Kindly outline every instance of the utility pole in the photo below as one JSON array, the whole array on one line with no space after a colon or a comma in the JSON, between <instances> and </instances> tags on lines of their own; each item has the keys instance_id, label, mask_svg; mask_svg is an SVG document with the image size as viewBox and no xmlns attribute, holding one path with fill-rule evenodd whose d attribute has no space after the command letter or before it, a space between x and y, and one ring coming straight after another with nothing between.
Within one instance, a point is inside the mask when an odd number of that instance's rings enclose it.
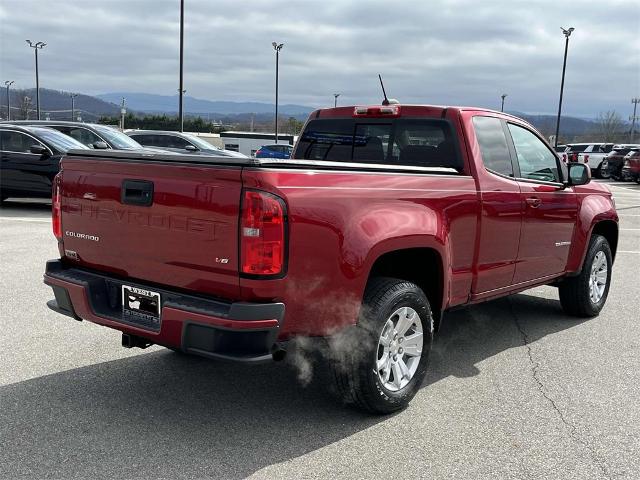
<instances>
[{"instance_id":1,"label":"utility pole","mask_svg":"<svg viewBox=\"0 0 640 480\"><path fill-rule=\"evenodd\" d=\"M75 96L76 98L78 94L71 93L70 95L71 99L71 121L76 121L74 120L75 114L75 106L74 101L75 103Z\"/></svg>"},{"instance_id":2,"label":"utility pole","mask_svg":"<svg viewBox=\"0 0 640 480\"><path fill-rule=\"evenodd\" d=\"M10 86L15 82L13 81L5 81L6 92L7 106L7 121L11 120L10 119Z\"/></svg>"},{"instance_id":3,"label":"utility pole","mask_svg":"<svg viewBox=\"0 0 640 480\"><path fill-rule=\"evenodd\" d=\"M183 53L184 49L184 0L180 0L180 52L179 59L180 57L179 86L179 131L183 133L183 96L184 92L183 77L183 65L184 57Z\"/></svg>"},{"instance_id":4,"label":"utility pole","mask_svg":"<svg viewBox=\"0 0 640 480\"><path fill-rule=\"evenodd\" d=\"M44 48L46 45L46 43L40 42L41 41L34 43L30 40L25 40L31 48L34 48L35 54L35 63L36 85L36 100L37 116L37 120L40 120L40 110L39 89L39 82L38 59L38 50Z\"/></svg>"},{"instance_id":5,"label":"utility pole","mask_svg":"<svg viewBox=\"0 0 640 480\"><path fill-rule=\"evenodd\" d=\"M631 99L631 101L634 105L633 110L633 115L630 119L632 123L631 125L630 136L630 143L633 143L633 141L635 134L635 126L636 120L640 119L639 118L636 114L637 110L637 106L640 102L640 98L636 97Z\"/></svg>"},{"instance_id":6,"label":"utility pole","mask_svg":"<svg viewBox=\"0 0 640 480\"><path fill-rule=\"evenodd\" d=\"M120 109L121 117L121 130L124 131L125 125L125 118L126 112L125 103L125 99L123 96L121 104L121 111Z\"/></svg>"},{"instance_id":7,"label":"utility pole","mask_svg":"<svg viewBox=\"0 0 640 480\"><path fill-rule=\"evenodd\" d=\"M557 147L558 143L559 130L561 114L565 76L567 56L568 52L569 38L571 34L575 29L572 27L568 29L561 28L566 40L565 45L563 66L561 84L557 121L556 125L554 146Z\"/></svg>"},{"instance_id":8,"label":"utility pole","mask_svg":"<svg viewBox=\"0 0 640 480\"><path fill-rule=\"evenodd\" d=\"M334 108L337 107L337 101L338 97L342 94L338 93L335 93L333 94L334 98Z\"/></svg>"},{"instance_id":9,"label":"utility pole","mask_svg":"<svg viewBox=\"0 0 640 480\"><path fill-rule=\"evenodd\" d=\"M276 52L276 67L275 100L275 143L278 144L278 93L279 71L279 54L284 45L283 43L279 44L276 42L272 42L272 46Z\"/></svg>"},{"instance_id":10,"label":"utility pole","mask_svg":"<svg viewBox=\"0 0 640 480\"><path fill-rule=\"evenodd\" d=\"M504 112L504 106L505 98L509 95L505 94L502 94L501 97L501 112Z\"/></svg>"}]
</instances>

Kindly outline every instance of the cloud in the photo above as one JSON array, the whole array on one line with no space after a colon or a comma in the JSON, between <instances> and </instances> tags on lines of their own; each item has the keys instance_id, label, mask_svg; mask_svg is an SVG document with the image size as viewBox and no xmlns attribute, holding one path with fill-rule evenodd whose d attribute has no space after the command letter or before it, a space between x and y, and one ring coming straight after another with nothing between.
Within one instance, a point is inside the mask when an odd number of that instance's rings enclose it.
<instances>
[{"instance_id":1,"label":"cloud","mask_svg":"<svg viewBox=\"0 0 640 480\"><path fill-rule=\"evenodd\" d=\"M564 41L559 26L577 28L570 40L564 107L566 113L595 116L600 111L616 109L626 116L632 96L640 95L640 5L636 0L599 2L542 0L487 2L464 0L436 1L282 1L185 0L185 86L190 96L214 100L273 101L275 57L271 41L285 42L280 65L281 102L322 106L332 104L332 92L342 92L341 103L379 102L380 94L376 73L382 73L390 95L408 103L460 104L498 107L500 93L508 93L507 109L531 112L553 112L557 105ZM114 91L132 91L174 95L178 88L179 0L55 0L0 0L0 67L3 79L13 79L20 88L33 86L33 54L24 39L43 40L49 45L40 54L41 86L93 94Z\"/></svg>"}]
</instances>

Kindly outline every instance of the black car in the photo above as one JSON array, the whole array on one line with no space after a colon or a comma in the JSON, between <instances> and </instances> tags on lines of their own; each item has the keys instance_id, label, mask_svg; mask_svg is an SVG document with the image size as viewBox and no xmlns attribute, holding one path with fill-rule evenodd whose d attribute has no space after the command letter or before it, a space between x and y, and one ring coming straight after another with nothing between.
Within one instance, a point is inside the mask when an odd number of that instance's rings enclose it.
<instances>
[{"instance_id":1,"label":"black car","mask_svg":"<svg viewBox=\"0 0 640 480\"><path fill-rule=\"evenodd\" d=\"M197 136L186 133L167 131L145 130L132 130L125 133L145 147L155 148L178 153L197 154L246 158L246 156L240 153L228 150L221 149L203 140Z\"/></svg>"},{"instance_id":2,"label":"black car","mask_svg":"<svg viewBox=\"0 0 640 480\"><path fill-rule=\"evenodd\" d=\"M136 150L146 150L143 146L122 132L110 126L99 124L76 122L47 120L43 121L31 120L23 120L21 121L2 122L15 125L30 126L41 126L55 129L71 137L90 148L101 149Z\"/></svg>"},{"instance_id":3,"label":"black car","mask_svg":"<svg viewBox=\"0 0 640 480\"><path fill-rule=\"evenodd\" d=\"M59 169L60 158L68 151L72 149L88 149L88 147L70 137L50 128L4 124L0 124L0 202L10 197L45 198L51 198L52 182Z\"/></svg>"},{"instance_id":4,"label":"black car","mask_svg":"<svg viewBox=\"0 0 640 480\"><path fill-rule=\"evenodd\" d=\"M604 158L603 162L611 178L615 180L622 180L622 172L625 156L634 149L640 147L640 145L634 144L619 144L614 146L612 151Z\"/></svg>"}]
</instances>

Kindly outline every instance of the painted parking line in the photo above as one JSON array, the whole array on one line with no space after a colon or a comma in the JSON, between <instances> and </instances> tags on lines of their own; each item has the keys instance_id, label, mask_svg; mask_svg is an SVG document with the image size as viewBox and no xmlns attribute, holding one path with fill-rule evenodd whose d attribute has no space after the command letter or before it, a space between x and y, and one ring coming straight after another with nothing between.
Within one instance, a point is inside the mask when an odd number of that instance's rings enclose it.
<instances>
[{"instance_id":1,"label":"painted parking line","mask_svg":"<svg viewBox=\"0 0 640 480\"><path fill-rule=\"evenodd\" d=\"M633 254L640 254L640 251L631 251L619 250L615 253Z\"/></svg>"},{"instance_id":2,"label":"painted parking line","mask_svg":"<svg viewBox=\"0 0 640 480\"><path fill-rule=\"evenodd\" d=\"M0 221L14 221L23 222L44 223L50 223L52 219L46 218L40 218L18 217L0 217Z\"/></svg>"},{"instance_id":3,"label":"painted parking line","mask_svg":"<svg viewBox=\"0 0 640 480\"><path fill-rule=\"evenodd\" d=\"M618 229L621 231L640 231L640 228L620 228L622 229Z\"/></svg>"}]
</instances>

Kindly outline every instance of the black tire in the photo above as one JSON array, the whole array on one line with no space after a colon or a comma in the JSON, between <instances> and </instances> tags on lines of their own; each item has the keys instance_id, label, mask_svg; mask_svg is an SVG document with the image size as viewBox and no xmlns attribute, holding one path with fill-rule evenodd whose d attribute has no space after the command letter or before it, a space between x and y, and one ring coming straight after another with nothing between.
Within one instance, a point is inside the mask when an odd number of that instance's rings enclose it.
<instances>
[{"instance_id":1,"label":"black tire","mask_svg":"<svg viewBox=\"0 0 640 480\"><path fill-rule=\"evenodd\" d=\"M604 161L599 164L596 174L596 177L602 179L608 179L611 177L610 173L608 169L608 164L604 164Z\"/></svg>"},{"instance_id":2,"label":"black tire","mask_svg":"<svg viewBox=\"0 0 640 480\"><path fill-rule=\"evenodd\" d=\"M345 402L371 413L388 414L405 408L420 388L428 367L428 359L433 337L433 318L428 300L423 291L416 285L407 281L383 277L370 279L365 293L362 311L357 325L344 334L348 338L339 340L336 344L347 346L334 354L333 365L338 391ZM422 326L423 340L421 356L414 356L417 367L414 374L406 385L396 391L389 390L380 379L376 365L380 347L379 340L387 322L399 308L410 307L418 314Z\"/></svg>"},{"instance_id":3,"label":"black tire","mask_svg":"<svg viewBox=\"0 0 640 480\"><path fill-rule=\"evenodd\" d=\"M561 304L565 313L573 316L582 317L593 317L599 315L606 301L611 282L612 268L612 256L609 244L605 237L598 235L592 235L581 272L578 276L568 278L559 284L559 295ZM603 293L600 299L594 302L590 295L590 282L593 264L595 259L599 252L603 253L606 259L607 265L606 282Z\"/></svg>"}]
</instances>

